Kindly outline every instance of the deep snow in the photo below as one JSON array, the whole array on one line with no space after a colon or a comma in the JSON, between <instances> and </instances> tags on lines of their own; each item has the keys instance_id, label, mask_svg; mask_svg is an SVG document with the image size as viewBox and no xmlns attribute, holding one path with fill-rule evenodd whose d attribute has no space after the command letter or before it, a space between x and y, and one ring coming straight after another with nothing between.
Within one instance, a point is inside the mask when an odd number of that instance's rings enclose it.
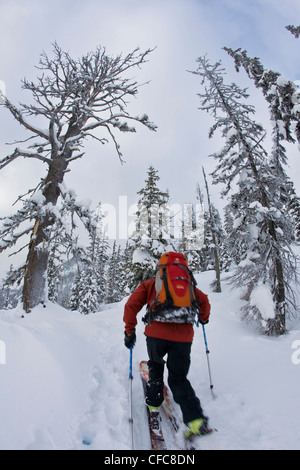
<instances>
[{"instance_id":1,"label":"deep snow","mask_svg":"<svg viewBox=\"0 0 300 470\"><path fill-rule=\"evenodd\" d=\"M85 316L50 303L45 308L38 307L21 319L21 309L0 312L0 363L0 387L0 449L85 449L130 450L128 414L129 352L123 345L123 313L125 298L121 303L109 305L101 312ZM198 449L300 449L299 412L300 366L296 346L300 351L300 324L294 321L293 329L285 336L274 338L262 336L249 326L241 324L238 311L241 305L240 292L231 290L223 281L221 294L211 293L209 287L213 274L208 272L197 275L198 287L209 294L212 310L210 323L206 327L212 375L216 399L211 396L204 343L201 328L196 329L189 377L213 426L218 432L197 441ZM134 433L135 449L149 449L149 440L141 381L138 374L138 362L147 357L140 312L137 333L137 343L133 352L133 369ZM169 447L175 449L176 443L165 422L163 424Z\"/></svg>"}]
</instances>

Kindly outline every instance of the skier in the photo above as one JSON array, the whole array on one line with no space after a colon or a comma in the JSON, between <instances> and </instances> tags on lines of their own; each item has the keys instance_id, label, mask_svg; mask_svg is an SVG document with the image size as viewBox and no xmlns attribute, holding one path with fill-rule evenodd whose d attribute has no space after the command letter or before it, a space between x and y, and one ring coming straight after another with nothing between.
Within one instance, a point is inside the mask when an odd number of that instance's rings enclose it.
<instances>
[{"instance_id":1,"label":"skier","mask_svg":"<svg viewBox=\"0 0 300 470\"><path fill-rule=\"evenodd\" d=\"M181 323L166 321L152 321L146 325L145 332L149 359L148 363L149 373L149 379L145 401L151 413L157 413L163 401L163 378L165 362L163 358L167 355L168 383L174 398L181 408L184 423L188 426L187 437L193 434L200 435L208 433L208 418L204 416L199 399L187 378L190 365L190 355L194 332L192 323ZM155 278L142 282L130 296L124 308L125 338L125 346L129 348L135 344L136 340L135 328L137 323L137 315L144 305L149 309L157 297L155 285ZM203 324L208 323L210 312L210 305L207 295L195 287L195 292L197 300L199 313L199 321Z\"/></svg>"}]
</instances>

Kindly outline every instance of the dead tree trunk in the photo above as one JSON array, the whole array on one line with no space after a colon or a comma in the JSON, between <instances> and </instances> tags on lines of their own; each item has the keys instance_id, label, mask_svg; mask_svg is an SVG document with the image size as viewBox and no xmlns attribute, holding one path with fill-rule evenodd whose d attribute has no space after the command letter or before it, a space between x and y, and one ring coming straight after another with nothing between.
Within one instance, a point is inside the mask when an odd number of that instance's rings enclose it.
<instances>
[{"instance_id":1,"label":"dead tree trunk","mask_svg":"<svg viewBox=\"0 0 300 470\"><path fill-rule=\"evenodd\" d=\"M51 214L42 218L36 219L30 242L25 269L23 292L23 304L24 310L28 313L35 306L39 303L44 301L46 278L49 254L49 246L51 227L55 221ZM50 167L45 183L45 188L43 192L45 199L45 204L49 204L56 205L60 193L59 184L62 183L67 165L65 159L56 158Z\"/></svg>"}]
</instances>

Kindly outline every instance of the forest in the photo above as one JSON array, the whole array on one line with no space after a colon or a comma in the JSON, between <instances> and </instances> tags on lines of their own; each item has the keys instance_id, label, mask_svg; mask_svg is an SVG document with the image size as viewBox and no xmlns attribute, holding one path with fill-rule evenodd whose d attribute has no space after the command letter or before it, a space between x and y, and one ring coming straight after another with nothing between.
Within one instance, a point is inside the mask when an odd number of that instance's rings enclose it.
<instances>
[{"instance_id":1,"label":"forest","mask_svg":"<svg viewBox=\"0 0 300 470\"><path fill-rule=\"evenodd\" d=\"M42 73L35 82L24 80L21 86L32 94L32 103L17 107L2 94L1 105L29 134L11 154L0 160L0 170L19 158L36 159L43 162L47 169L36 186L16 200L22 207L10 216L1 218L0 252L16 247L15 254L23 250L27 255L24 264L17 268L12 265L2 282L0 297L0 309L10 309L22 302L25 316L37 305L48 300L70 310L77 310L84 314L96 313L106 304L119 301L132 292L141 281L152 276L159 257L166 251L180 251L186 255L191 269L196 272L215 271L213 286L214 292L222 292L221 273L228 272L227 281L234 287L243 288L245 303L241 312L242 321L254 322L264 335L281 335L286 333L286 319L297 315L296 295L297 279L297 249L300 239L300 201L291 178L287 176L288 155L285 144L300 144L300 92L297 86L278 71L266 70L258 57L249 57L246 50L224 48L234 62L237 73L237 83L227 83L226 71L221 62L211 63L206 55L196 59L196 69L186 72L200 84L197 100L201 117L208 113L213 121L208 137L222 136L223 147L219 152L208 156L217 162L210 176L213 185L217 185L224 202L223 214L217 209L210 195L210 188L205 170L195 190L195 201L174 211L168 190L160 187L159 171L152 166L146 169L144 185L136 188L137 198L134 227L127 240L109 239L105 225L105 214L100 203L95 210L77 200L75 191L66 187L64 177L74 161L85 157L84 139L93 139L103 145L112 144L121 162L123 157L116 133L137 132L140 125L155 133L156 127L146 114L131 115L127 107L127 98L137 95L139 84L128 78L128 70L142 66L152 51L135 50L125 56L108 57L100 47L76 60L54 43L51 57L43 53L38 67ZM247 90L238 85L239 73L242 68L260 93L268 105L271 134L255 119L255 110ZM300 33L300 27L286 26L296 40ZM46 131L35 124L41 117L49 123ZM82 244L81 232L86 231L86 244ZM266 306L260 308L263 297Z\"/></svg>"}]
</instances>

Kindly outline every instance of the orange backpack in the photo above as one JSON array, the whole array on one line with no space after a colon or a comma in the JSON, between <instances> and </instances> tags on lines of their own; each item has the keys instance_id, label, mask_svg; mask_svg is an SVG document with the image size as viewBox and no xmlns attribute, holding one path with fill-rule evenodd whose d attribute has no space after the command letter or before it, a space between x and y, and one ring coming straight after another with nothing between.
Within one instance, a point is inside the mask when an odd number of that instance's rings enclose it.
<instances>
[{"instance_id":1,"label":"orange backpack","mask_svg":"<svg viewBox=\"0 0 300 470\"><path fill-rule=\"evenodd\" d=\"M172 322L179 323L194 323L199 309L195 288L196 282L193 275L189 269L187 261L184 255L180 253L168 252L161 256L155 272L155 281L156 299L151 303L143 320L146 324L152 321Z\"/></svg>"}]
</instances>

